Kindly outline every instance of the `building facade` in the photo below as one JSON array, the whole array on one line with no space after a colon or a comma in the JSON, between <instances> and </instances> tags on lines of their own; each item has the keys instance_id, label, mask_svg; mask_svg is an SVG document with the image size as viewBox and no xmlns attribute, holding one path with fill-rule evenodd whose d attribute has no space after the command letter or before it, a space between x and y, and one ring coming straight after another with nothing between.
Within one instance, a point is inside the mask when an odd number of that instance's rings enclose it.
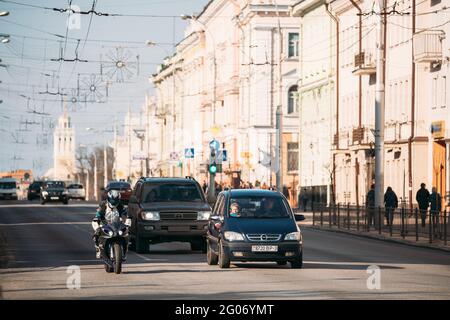
<instances>
[{"instance_id":1,"label":"building facade","mask_svg":"<svg viewBox=\"0 0 450 320\"><path fill-rule=\"evenodd\" d=\"M54 145L53 156L54 161L53 172L53 179L67 181L74 180L76 171L75 162L75 130L71 124L71 120L66 109L62 116L58 120L58 124L54 132L53 141Z\"/></svg>"}]
</instances>

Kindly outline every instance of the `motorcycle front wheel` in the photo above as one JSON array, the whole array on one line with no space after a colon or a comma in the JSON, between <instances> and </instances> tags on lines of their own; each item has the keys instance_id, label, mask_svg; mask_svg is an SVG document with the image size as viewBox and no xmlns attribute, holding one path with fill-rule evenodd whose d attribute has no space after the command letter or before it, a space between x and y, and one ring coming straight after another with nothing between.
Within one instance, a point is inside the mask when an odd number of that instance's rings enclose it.
<instances>
[{"instance_id":1,"label":"motorcycle front wheel","mask_svg":"<svg viewBox=\"0 0 450 320\"><path fill-rule=\"evenodd\" d=\"M118 243L114 243L114 248L113 246L114 254L114 264L113 262L114 267L114 271L116 274L120 274L122 269L122 246Z\"/></svg>"}]
</instances>

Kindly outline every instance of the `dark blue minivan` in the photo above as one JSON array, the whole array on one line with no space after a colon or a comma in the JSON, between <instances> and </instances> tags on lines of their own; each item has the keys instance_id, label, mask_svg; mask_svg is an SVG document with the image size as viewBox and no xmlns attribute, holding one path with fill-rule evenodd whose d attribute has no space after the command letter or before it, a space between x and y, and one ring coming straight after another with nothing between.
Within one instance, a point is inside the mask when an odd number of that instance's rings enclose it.
<instances>
[{"instance_id":1,"label":"dark blue minivan","mask_svg":"<svg viewBox=\"0 0 450 320\"><path fill-rule=\"evenodd\" d=\"M302 234L296 222L304 220L304 216L294 214L286 198L279 192L255 189L238 189L221 192L218 196L208 225L207 238L207 261L209 265L219 264L220 268L229 268L231 262L264 261L273 261L283 266L289 262L293 268L302 268L303 260Z\"/></svg>"}]
</instances>

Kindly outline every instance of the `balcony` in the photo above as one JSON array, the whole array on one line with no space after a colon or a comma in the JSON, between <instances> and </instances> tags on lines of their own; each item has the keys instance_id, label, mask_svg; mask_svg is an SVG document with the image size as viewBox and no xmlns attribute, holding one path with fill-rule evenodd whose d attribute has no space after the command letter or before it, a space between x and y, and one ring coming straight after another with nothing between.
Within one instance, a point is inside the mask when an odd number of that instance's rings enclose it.
<instances>
[{"instance_id":1,"label":"balcony","mask_svg":"<svg viewBox=\"0 0 450 320\"><path fill-rule=\"evenodd\" d=\"M351 72L356 76L367 75L375 74L376 72L376 68L374 56L371 52L363 51L355 55L354 64L355 69Z\"/></svg>"},{"instance_id":2,"label":"balcony","mask_svg":"<svg viewBox=\"0 0 450 320\"><path fill-rule=\"evenodd\" d=\"M364 138L365 128L363 127L356 127L358 128L354 128L352 134L352 143L353 145L357 144L361 144L362 143Z\"/></svg>"},{"instance_id":3,"label":"balcony","mask_svg":"<svg viewBox=\"0 0 450 320\"><path fill-rule=\"evenodd\" d=\"M424 63L437 62L443 60L442 47L442 41L445 37L445 33L441 30L427 30L429 31L424 31L414 34L413 39L413 43L414 61L417 63Z\"/></svg>"}]
</instances>

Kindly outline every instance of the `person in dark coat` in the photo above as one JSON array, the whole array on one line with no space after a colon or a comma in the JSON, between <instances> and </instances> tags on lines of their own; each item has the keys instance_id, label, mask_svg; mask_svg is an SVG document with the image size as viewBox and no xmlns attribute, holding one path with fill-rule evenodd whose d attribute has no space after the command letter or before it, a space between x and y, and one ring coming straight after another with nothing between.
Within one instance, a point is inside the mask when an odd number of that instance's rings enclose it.
<instances>
[{"instance_id":1,"label":"person in dark coat","mask_svg":"<svg viewBox=\"0 0 450 320\"><path fill-rule=\"evenodd\" d=\"M398 198L397 196L390 186L389 186L386 191L384 195L385 215L387 223L388 226L392 225L393 219L393 214L395 210L398 206Z\"/></svg>"},{"instance_id":2,"label":"person in dark coat","mask_svg":"<svg viewBox=\"0 0 450 320\"><path fill-rule=\"evenodd\" d=\"M369 229L371 225L375 226L375 186L376 185L372 184L370 189L366 196L366 201L367 221L367 225Z\"/></svg>"},{"instance_id":3,"label":"person in dark coat","mask_svg":"<svg viewBox=\"0 0 450 320\"><path fill-rule=\"evenodd\" d=\"M306 192L306 190L302 192L300 197L303 207L304 212L308 211L307 210L308 196Z\"/></svg>"},{"instance_id":4,"label":"person in dark coat","mask_svg":"<svg viewBox=\"0 0 450 320\"><path fill-rule=\"evenodd\" d=\"M429 202L430 194L426 187L425 183L421 183L421 188L417 191L416 196L416 200L418 204L421 216L422 227L425 227L427 212L429 206Z\"/></svg>"},{"instance_id":5,"label":"person in dark coat","mask_svg":"<svg viewBox=\"0 0 450 320\"><path fill-rule=\"evenodd\" d=\"M429 198L430 206L430 214L431 214L435 232L435 236L437 232L438 234L439 226L439 218L441 209L442 199L441 195L436 191L438 190L434 187L433 186L432 191L432 192Z\"/></svg>"}]
</instances>

